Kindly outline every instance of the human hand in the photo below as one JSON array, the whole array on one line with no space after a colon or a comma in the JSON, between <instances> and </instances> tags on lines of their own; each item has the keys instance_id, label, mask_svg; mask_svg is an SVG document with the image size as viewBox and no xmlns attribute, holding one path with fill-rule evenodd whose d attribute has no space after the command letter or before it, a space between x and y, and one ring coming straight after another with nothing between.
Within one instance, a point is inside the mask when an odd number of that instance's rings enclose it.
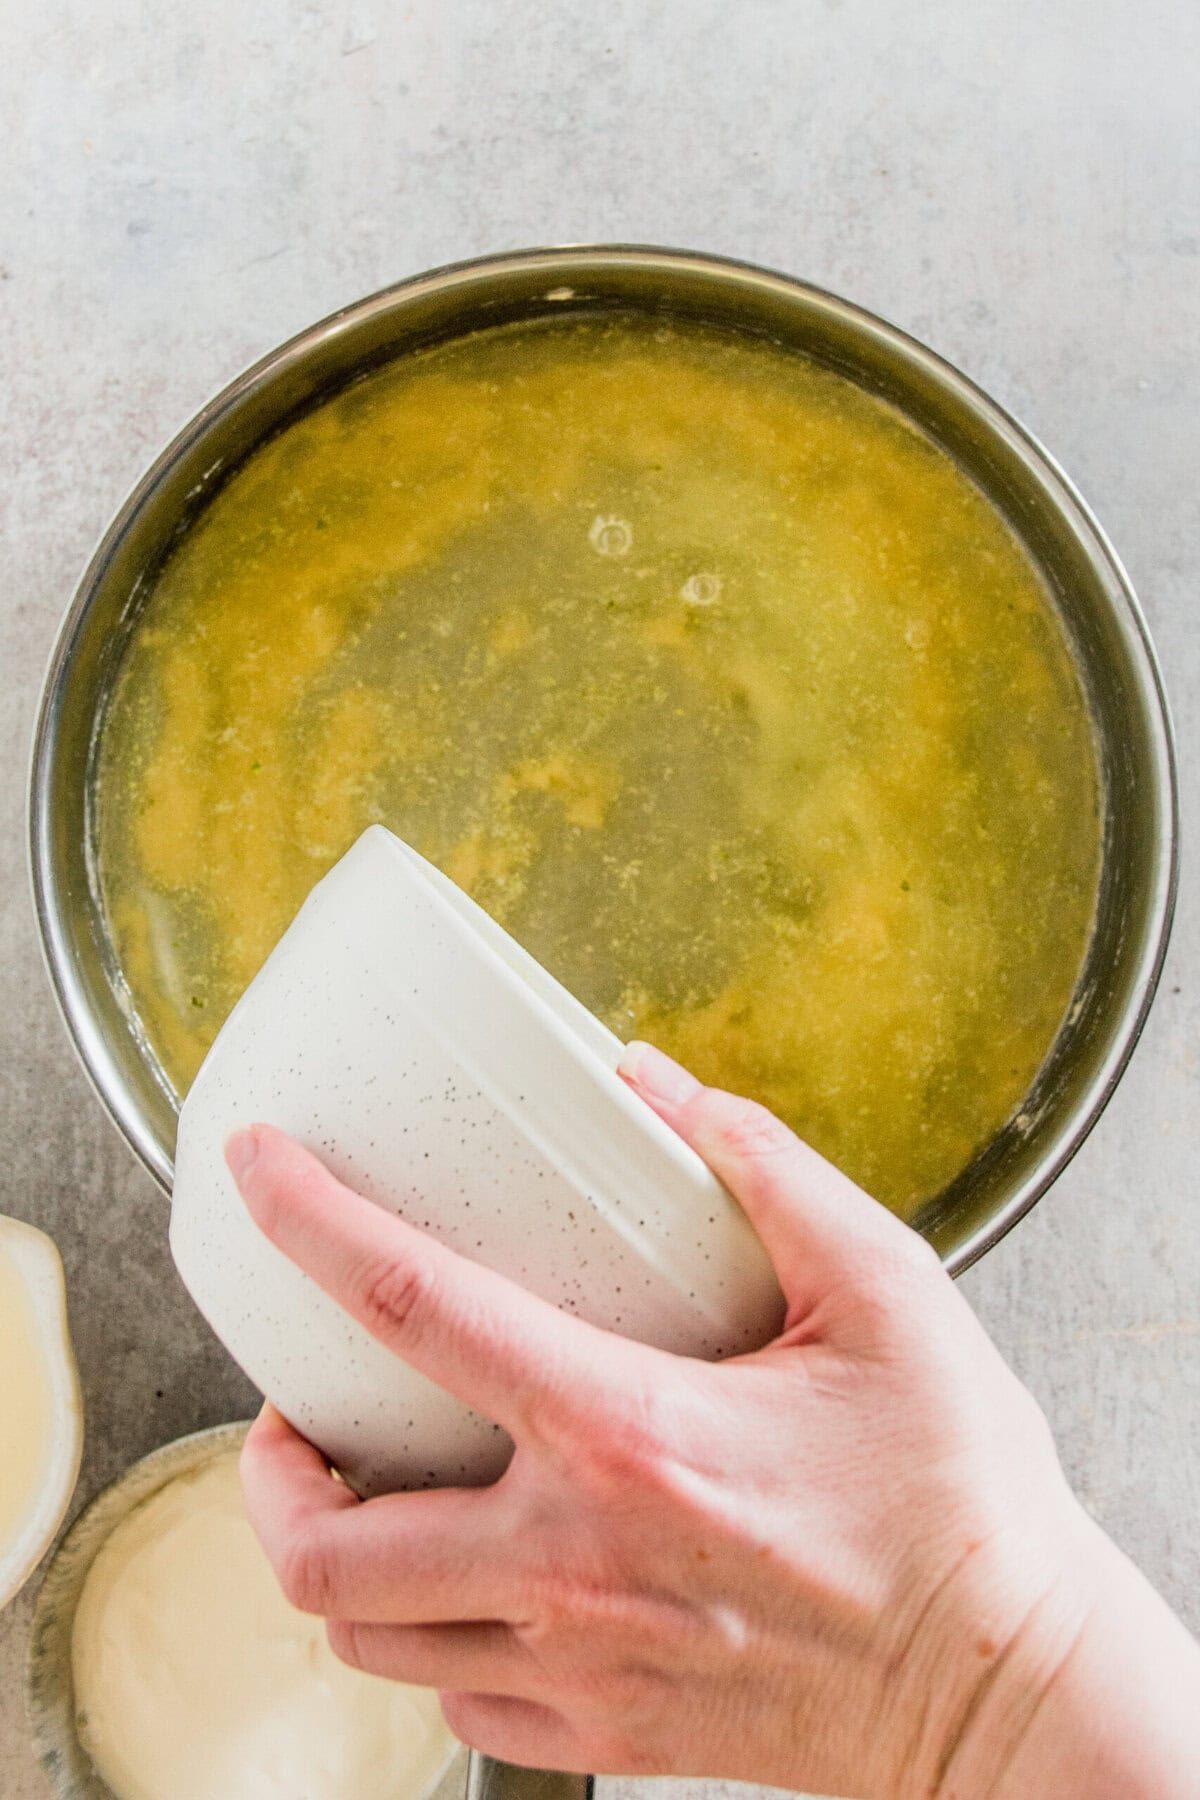
<instances>
[{"instance_id":1,"label":"human hand","mask_svg":"<svg viewBox=\"0 0 1200 1800\"><path fill-rule=\"evenodd\" d=\"M760 1108L701 1085L657 1052L635 1046L623 1068L630 1085L707 1160L742 1204L772 1257L789 1305L784 1330L767 1349L717 1365L693 1362L607 1334L563 1313L355 1196L285 1136L261 1125L231 1140L229 1159L251 1212L270 1239L400 1357L506 1428L517 1445L509 1469L493 1487L357 1499L270 1407L245 1445L243 1475L249 1515L293 1604L328 1617L331 1645L345 1660L378 1673L440 1688L448 1723L462 1739L511 1762L578 1770L717 1775L871 1799L1187 1794L1179 1720L1162 1726L1159 1758L1127 1760L1115 1722L1139 1690L1102 1652L1111 1611L1187 1673L1191 1641L1072 1499L1039 1409L1007 1369L927 1246Z\"/></svg>"}]
</instances>

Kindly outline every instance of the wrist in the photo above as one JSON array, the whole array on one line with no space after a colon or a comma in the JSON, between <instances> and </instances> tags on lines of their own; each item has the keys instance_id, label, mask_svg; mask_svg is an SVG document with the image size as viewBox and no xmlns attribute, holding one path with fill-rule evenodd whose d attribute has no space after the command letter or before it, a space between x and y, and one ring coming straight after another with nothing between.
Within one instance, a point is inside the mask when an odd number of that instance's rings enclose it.
<instances>
[{"instance_id":1,"label":"wrist","mask_svg":"<svg viewBox=\"0 0 1200 1800\"><path fill-rule=\"evenodd\" d=\"M1200 1649L1146 1580L1081 1510L1055 1578L1044 1585L999 1653L961 1705L928 1792L938 1800L1030 1800L1045 1794L1072 1800L1191 1800L1200 1778Z\"/></svg>"}]
</instances>

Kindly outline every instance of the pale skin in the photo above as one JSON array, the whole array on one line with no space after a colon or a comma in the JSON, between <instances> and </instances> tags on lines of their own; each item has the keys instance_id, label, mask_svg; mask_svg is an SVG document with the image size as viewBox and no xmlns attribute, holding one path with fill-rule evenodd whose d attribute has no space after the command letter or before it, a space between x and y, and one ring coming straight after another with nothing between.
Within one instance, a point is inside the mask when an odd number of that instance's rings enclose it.
<instances>
[{"instance_id":1,"label":"pale skin","mask_svg":"<svg viewBox=\"0 0 1200 1800\"><path fill-rule=\"evenodd\" d=\"M510 1467L493 1487L357 1499L269 1406L247 1438L241 1466L249 1515L291 1601L327 1618L331 1645L347 1663L439 1689L449 1725L464 1741L512 1762L570 1770L725 1777L868 1800L1191 1800L1200 1789L1200 1647L1071 1495L1044 1420L923 1242L755 1104L705 1087L657 1051L631 1045L621 1069L627 1081L715 1170L743 1206L772 1257L789 1305L784 1330L765 1350L715 1365L684 1360L596 1330L452 1252L344 1188L308 1153L266 1125L236 1134L227 1153L251 1214L270 1239L400 1357L506 1428L517 1445Z\"/></svg>"}]
</instances>

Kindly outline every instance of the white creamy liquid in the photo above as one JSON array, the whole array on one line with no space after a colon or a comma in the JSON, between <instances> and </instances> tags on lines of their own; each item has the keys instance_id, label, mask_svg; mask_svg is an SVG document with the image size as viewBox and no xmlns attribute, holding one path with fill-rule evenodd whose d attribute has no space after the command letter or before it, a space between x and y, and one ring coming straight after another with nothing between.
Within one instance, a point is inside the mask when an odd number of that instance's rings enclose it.
<instances>
[{"instance_id":1,"label":"white creamy liquid","mask_svg":"<svg viewBox=\"0 0 1200 1800\"><path fill-rule=\"evenodd\" d=\"M244 1513L235 1450L168 1484L124 1519L101 1548L88 1574L76 1614L71 1648L80 1740L118 1800L425 1800L457 1748L432 1690L401 1685L355 1671L337 1661L327 1644L323 1620L299 1613L285 1600Z\"/></svg>"},{"instance_id":2,"label":"white creamy liquid","mask_svg":"<svg viewBox=\"0 0 1200 1800\"><path fill-rule=\"evenodd\" d=\"M55 1390L44 1338L22 1265L0 1245L0 1565L28 1528L29 1517L41 1500L55 1450Z\"/></svg>"}]
</instances>

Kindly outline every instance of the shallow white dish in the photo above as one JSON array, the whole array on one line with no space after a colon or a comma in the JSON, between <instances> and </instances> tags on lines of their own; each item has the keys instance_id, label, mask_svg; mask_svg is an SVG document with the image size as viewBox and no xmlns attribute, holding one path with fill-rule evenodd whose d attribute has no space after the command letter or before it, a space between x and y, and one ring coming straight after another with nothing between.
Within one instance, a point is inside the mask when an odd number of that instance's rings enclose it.
<instances>
[{"instance_id":1,"label":"shallow white dish","mask_svg":"<svg viewBox=\"0 0 1200 1800\"><path fill-rule=\"evenodd\" d=\"M446 1243L595 1324L679 1353L713 1358L758 1347L780 1328L784 1302L766 1256L741 1210L703 1164L615 1075L622 1044L446 878L381 826L371 827L316 888L225 1024L188 1095L180 1119L171 1225L172 1252L184 1281L214 1330L257 1385L363 1494L421 1486L486 1482L502 1471L512 1447L502 1433L387 1352L264 1239L251 1221L224 1163L223 1146L233 1129L260 1120L283 1128L313 1149L340 1178Z\"/></svg>"},{"instance_id":2,"label":"shallow white dish","mask_svg":"<svg viewBox=\"0 0 1200 1800\"><path fill-rule=\"evenodd\" d=\"M76 1611L91 1565L113 1531L140 1505L177 1478L200 1468L214 1457L239 1448L250 1425L242 1421L203 1430L165 1444L130 1467L88 1505L72 1525L52 1559L37 1597L31 1633L27 1675L27 1700L33 1748L42 1765L55 1800L121 1800L100 1776L80 1743L72 1663L72 1641ZM457 1752L430 1800L463 1800L467 1752Z\"/></svg>"},{"instance_id":3,"label":"shallow white dish","mask_svg":"<svg viewBox=\"0 0 1200 1800\"><path fill-rule=\"evenodd\" d=\"M0 1215L0 1253L10 1258L31 1309L36 1335L45 1358L51 1415L47 1425L48 1455L36 1498L7 1548L0 1549L0 1609L20 1590L52 1542L74 1491L82 1453L83 1421L78 1376L69 1331L63 1264L56 1245L45 1233L21 1221ZM0 1458L6 1453L0 1443Z\"/></svg>"}]
</instances>

